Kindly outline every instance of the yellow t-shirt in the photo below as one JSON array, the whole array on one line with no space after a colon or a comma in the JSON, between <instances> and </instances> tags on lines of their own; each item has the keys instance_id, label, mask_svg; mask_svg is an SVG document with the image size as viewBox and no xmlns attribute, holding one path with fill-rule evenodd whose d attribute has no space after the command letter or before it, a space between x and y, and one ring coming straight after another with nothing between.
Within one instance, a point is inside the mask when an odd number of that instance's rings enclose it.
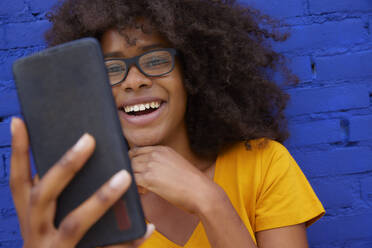
<instances>
[{"instance_id":1,"label":"yellow t-shirt","mask_svg":"<svg viewBox=\"0 0 372 248\"><path fill-rule=\"evenodd\" d=\"M221 186L225 191L234 207L249 231L255 241L255 232L274 228L304 223L308 226L312 224L325 213L324 209L301 170L297 164L284 146L277 142L269 140L265 146L260 147L260 140L255 140L250 142L252 148L248 151L243 143L239 143L221 154L217 158L214 178L214 182ZM186 248L206 248L210 247L203 225L199 223L188 241L183 247ZM177 245L170 241L160 233L156 231L140 248L179 248L182 246Z\"/></svg>"}]
</instances>

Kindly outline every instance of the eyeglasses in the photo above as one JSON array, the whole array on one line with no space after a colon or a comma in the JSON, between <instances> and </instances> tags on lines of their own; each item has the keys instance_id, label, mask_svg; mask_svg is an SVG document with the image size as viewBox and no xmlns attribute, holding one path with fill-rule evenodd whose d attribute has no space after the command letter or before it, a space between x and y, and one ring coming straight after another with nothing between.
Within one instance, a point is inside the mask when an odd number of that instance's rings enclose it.
<instances>
[{"instance_id":1,"label":"eyeglasses","mask_svg":"<svg viewBox=\"0 0 372 248\"><path fill-rule=\"evenodd\" d=\"M111 86L117 85L121 83L125 80L132 65L135 64L140 71L146 76L151 77L157 77L165 75L169 73L174 69L175 63L175 56L178 52L172 48L163 48L161 49L153 50L132 58L120 59L118 58L105 60L105 63L107 70Z\"/></svg>"}]
</instances>

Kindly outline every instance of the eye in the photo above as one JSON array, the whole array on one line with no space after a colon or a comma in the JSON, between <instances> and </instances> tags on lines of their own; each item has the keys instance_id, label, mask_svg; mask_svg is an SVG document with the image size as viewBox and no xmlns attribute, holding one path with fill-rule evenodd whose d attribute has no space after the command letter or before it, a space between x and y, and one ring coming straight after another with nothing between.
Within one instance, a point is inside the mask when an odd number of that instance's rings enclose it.
<instances>
[{"instance_id":1,"label":"eye","mask_svg":"<svg viewBox=\"0 0 372 248\"><path fill-rule=\"evenodd\" d=\"M154 57L144 59L141 64L143 67L148 68L154 68L159 67L166 66L171 62L169 58L169 56L152 56Z\"/></svg>"},{"instance_id":2,"label":"eye","mask_svg":"<svg viewBox=\"0 0 372 248\"><path fill-rule=\"evenodd\" d=\"M113 75L120 74L124 72L124 69L121 64L106 64L107 72L111 75Z\"/></svg>"}]
</instances>

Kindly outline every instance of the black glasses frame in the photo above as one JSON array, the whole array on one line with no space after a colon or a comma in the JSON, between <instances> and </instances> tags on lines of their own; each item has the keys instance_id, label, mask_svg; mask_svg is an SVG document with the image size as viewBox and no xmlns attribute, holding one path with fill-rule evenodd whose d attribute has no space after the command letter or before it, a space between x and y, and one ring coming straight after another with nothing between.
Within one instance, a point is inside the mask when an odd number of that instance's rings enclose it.
<instances>
[{"instance_id":1,"label":"black glasses frame","mask_svg":"<svg viewBox=\"0 0 372 248\"><path fill-rule=\"evenodd\" d=\"M178 53L176 49L172 48L162 48L160 49L152 50L131 58L120 58L106 59L105 62L112 61L121 61L125 63L126 65L126 70L123 79L117 83L111 84L111 87L115 86L122 83L127 78L130 68L135 64L138 69L139 69L141 73L148 77L158 77L163 76L173 71L173 70L175 66L175 57ZM158 51L166 51L170 53L172 57L172 64L171 68L168 72L157 75L150 75L143 71L140 65L139 64L139 60L141 57L150 53L156 52Z\"/></svg>"}]
</instances>

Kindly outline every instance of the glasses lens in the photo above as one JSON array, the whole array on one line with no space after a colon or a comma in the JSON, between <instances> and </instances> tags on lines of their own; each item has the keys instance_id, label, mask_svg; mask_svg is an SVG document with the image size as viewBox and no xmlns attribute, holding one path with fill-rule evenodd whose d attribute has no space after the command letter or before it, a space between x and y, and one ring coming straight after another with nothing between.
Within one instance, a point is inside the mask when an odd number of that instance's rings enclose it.
<instances>
[{"instance_id":1,"label":"glasses lens","mask_svg":"<svg viewBox=\"0 0 372 248\"><path fill-rule=\"evenodd\" d=\"M144 72L150 76L159 76L168 73L172 70L173 66L173 58L171 54L167 51L155 51L144 55L140 57L139 62L139 64L143 72Z\"/></svg>"},{"instance_id":2,"label":"glasses lens","mask_svg":"<svg viewBox=\"0 0 372 248\"><path fill-rule=\"evenodd\" d=\"M127 67L126 69L126 65L123 61L117 60L110 60L105 62L109 78L111 85L118 83L124 79L126 73Z\"/></svg>"}]
</instances>

